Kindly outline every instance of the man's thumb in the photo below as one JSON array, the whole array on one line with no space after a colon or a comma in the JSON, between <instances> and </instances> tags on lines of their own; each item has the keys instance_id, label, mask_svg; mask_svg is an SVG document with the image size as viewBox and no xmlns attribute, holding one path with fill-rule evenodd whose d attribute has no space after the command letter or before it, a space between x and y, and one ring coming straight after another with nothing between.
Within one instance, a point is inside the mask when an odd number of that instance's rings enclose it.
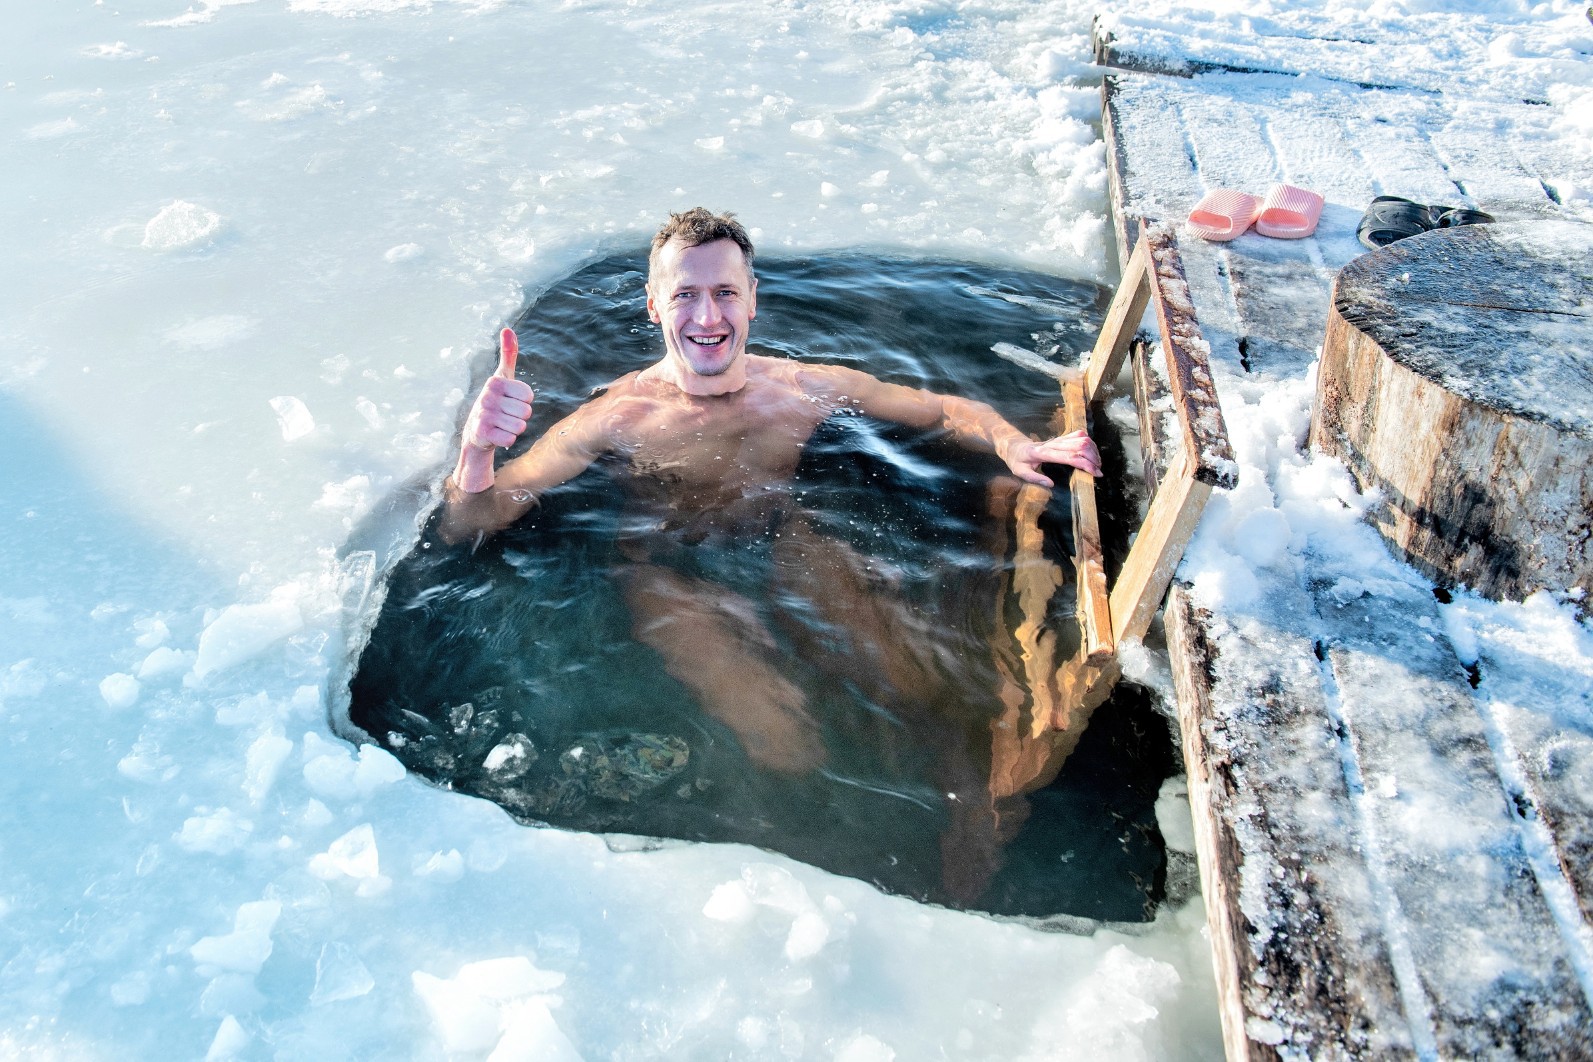
<instances>
[{"instance_id":1,"label":"man's thumb","mask_svg":"<svg viewBox=\"0 0 1593 1062\"><path fill-rule=\"evenodd\" d=\"M497 374L507 379L513 379L515 375L516 362L518 353L518 343L516 333L511 328L504 328L500 334L500 357Z\"/></svg>"}]
</instances>

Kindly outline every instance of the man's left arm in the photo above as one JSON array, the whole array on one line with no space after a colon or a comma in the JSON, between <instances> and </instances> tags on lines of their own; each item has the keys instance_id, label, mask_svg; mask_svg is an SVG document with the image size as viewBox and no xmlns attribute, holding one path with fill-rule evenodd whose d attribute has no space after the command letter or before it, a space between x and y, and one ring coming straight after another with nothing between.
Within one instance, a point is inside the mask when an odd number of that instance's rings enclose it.
<instances>
[{"instance_id":1,"label":"man's left arm","mask_svg":"<svg viewBox=\"0 0 1593 1062\"><path fill-rule=\"evenodd\" d=\"M837 402L873 417L918 428L943 430L962 446L996 454L1020 480L1051 488L1055 483L1040 470L1045 463L1070 465L1097 477L1101 473L1100 456L1094 443L1082 430L1040 441L1032 440L984 402L887 383L863 372L837 366L815 366L814 381Z\"/></svg>"}]
</instances>

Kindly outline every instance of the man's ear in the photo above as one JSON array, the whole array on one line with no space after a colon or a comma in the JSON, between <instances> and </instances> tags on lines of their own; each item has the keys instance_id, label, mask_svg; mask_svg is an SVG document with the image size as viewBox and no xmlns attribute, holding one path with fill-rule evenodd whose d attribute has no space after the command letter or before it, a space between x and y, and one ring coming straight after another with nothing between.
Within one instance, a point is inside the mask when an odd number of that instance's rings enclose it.
<instances>
[{"instance_id":1,"label":"man's ear","mask_svg":"<svg viewBox=\"0 0 1593 1062\"><path fill-rule=\"evenodd\" d=\"M748 316L749 321L756 317L756 303L757 277L751 276L747 302Z\"/></svg>"},{"instance_id":2,"label":"man's ear","mask_svg":"<svg viewBox=\"0 0 1593 1062\"><path fill-rule=\"evenodd\" d=\"M661 323L661 317L655 305L655 297L653 287L650 283L645 286L645 290L647 294L646 308L650 320L655 323Z\"/></svg>"}]
</instances>

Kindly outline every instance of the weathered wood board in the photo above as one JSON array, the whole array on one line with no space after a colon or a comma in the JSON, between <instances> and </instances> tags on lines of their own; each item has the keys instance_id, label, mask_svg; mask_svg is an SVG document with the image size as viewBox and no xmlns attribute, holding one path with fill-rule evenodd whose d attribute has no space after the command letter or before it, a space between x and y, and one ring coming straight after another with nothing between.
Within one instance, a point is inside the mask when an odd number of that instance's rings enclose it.
<instances>
[{"instance_id":1,"label":"weathered wood board","mask_svg":"<svg viewBox=\"0 0 1593 1062\"><path fill-rule=\"evenodd\" d=\"M1103 124L1109 141L1108 164L1120 260L1125 260L1140 221L1178 221L1210 188L1235 188L1259 194L1278 180L1317 190L1327 199L1316 235L1305 241L1270 240L1250 232L1225 245L1183 240L1183 256L1202 267L1186 270L1206 337L1218 353L1235 352L1248 372L1298 376L1317 356L1326 320L1323 312L1335 272L1366 251L1353 234L1360 215L1375 194L1398 194L1425 202L1476 206L1503 220L1565 216L1525 158L1544 149L1525 131L1512 140L1464 133L1446 113L1443 98L1326 83L1309 95L1298 91L1298 79L1271 74L1212 75L1193 80L1112 71L1103 80ZM1530 130L1551 120L1540 107L1495 102L1492 110L1507 112L1512 128ZM1392 159L1397 169L1380 169Z\"/></svg>"},{"instance_id":2,"label":"weathered wood board","mask_svg":"<svg viewBox=\"0 0 1593 1062\"><path fill-rule=\"evenodd\" d=\"M1541 893L1512 804L1466 676L1442 632L1432 595L1424 587L1379 585L1376 593L1313 595L1322 626L1330 681L1360 781L1360 830L1366 861L1386 884L1385 926L1402 980L1409 1021L1422 1024L1441 1057L1587 1057L1593 1050L1593 1017L1554 914Z\"/></svg>"},{"instance_id":3,"label":"weathered wood board","mask_svg":"<svg viewBox=\"0 0 1593 1062\"><path fill-rule=\"evenodd\" d=\"M1310 600L1294 586L1273 587L1268 610L1294 616L1297 629L1287 631L1202 611L1185 588L1175 583L1167 605L1167 642L1177 688L1180 725L1228 1057L1232 1060L1279 1058L1300 1047L1319 1060L1405 1055L1414 1049L1368 866L1358 858L1361 843L1309 633Z\"/></svg>"},{"instance_id":4,"label":"weathered wood board","mask_svg":"<svg viewBox=\"0 0 1593 1062\"><path fill-rule=\"evenodd\" d=\"M1393 25L1343 12L1293 13L1288 27L1253 12L1213 13L1205 20L1209 34L1190 33L1188 24L1170 24L1166 19L1138 16L1134 10L1114 10L1097 15L1092 32L1098 64L1184 78L1209 73L1262 72L1295 75L1306 73L1360 87L1414 89L1424 93L1465 92L1475 97L1498 96L1501 91L1485 75L1496 36L1485 22L1457 19L1442 11L1407 18ZM1538 105L1546 101L1542 86L1530 82L1513 85L1509 99ZM1444 63L1428 61L1423 49L1407 47L1434 39L1445 40Z\"/></svg>"}]
</instances>

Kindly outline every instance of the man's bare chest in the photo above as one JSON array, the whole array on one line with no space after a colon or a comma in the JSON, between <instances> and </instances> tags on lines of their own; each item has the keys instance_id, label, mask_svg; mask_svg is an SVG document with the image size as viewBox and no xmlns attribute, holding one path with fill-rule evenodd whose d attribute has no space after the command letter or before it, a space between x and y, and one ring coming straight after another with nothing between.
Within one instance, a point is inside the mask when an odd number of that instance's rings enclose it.
<instances>
[{"instance_id":1,"label":"man's bare chest","mask_svg":"<svg viewBox=\"0 0 1593 1062\"><path fill-rule=\"evenodd\" d=\"M789 477L796 469L804 446L827 414L822 408L799 398L774 402L722 401L684 403L676 408L660 408L634 424L626 450L631 464L638 472L668 475L671 479L709 484L715 481Z\"/></svg>"}]
</instances>

